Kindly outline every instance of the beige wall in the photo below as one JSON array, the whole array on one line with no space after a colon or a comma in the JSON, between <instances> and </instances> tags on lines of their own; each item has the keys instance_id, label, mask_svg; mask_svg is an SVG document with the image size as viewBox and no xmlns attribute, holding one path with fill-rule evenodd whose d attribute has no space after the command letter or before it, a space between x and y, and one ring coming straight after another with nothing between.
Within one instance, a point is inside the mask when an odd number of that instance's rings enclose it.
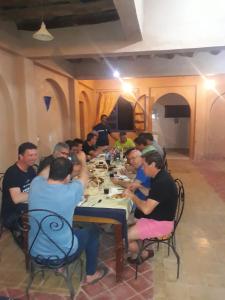
<instances>
[{"instance_id":1,"label":"beige wall","mask_svg":"<svg viewBox=\"0 0 225 300\"><path fill-rule=\"evenodd\" d=\"M63 141L73 136L75 129L74 79L36 64L30 60L20 57L0 49L0 108L0 136L1 140L0 159L0 172L4 172L7 167L17 159L17 148L19 144L28 140L38 145L39 151L39 155L42 156L49 154L52 150L53 145L59 141ZM47 111L44 103L43 96L51 96L52 98L50 109Z\"/></svg>"},{"instance_id":2,"label":"beige wall","mask_svg":"<svg viewBox=\"0 0 225 300\"><path fill-rule=\"evenodd\" d=\"M80 124L79 102L83 102L84 112L83 133L86 135L96 123L97 101L98 93L103 90L112 91L120 91L122 85L118 80L78 81L64 74L41 65L17 55L0 50L0 134L1 141L0 156L0 172L4 172L6 168L17 159L17 148L20 143L29 140L39 145L40 156L46 155L50 153L54 144L59 141L80 136L81 131ZM147 129L152 130L151 114L153 105L157 99L167 93L178 93L187 100L191 108L190 136L189 143L191 157L197 159L205 157L224 157L225 149L225 139L222 133L225 123L225 99L221 96L215 101L218 95L225 93L225 76L218 76L214 78L217 83L217 91L207 90L204 86L204 81L198 76L187 76L185 77L139 78L127 80L134 86L137 97L143 94L147 95ZM52 101L49 111L46 111L43 96L52 96Z\"/></svg>"},{"instance_id":3,"label":"beige wall","mask_svg":"<svg viewBox=\"0 0 225 300\"><path fill-rule=\"evenodd\" d=\"M79 137L84 138L92 129L92 128L95 124L96 118L97 102L95 90L95 85L94 81L90 80L82 80L84 81L79 80L75 80L74 84L75 86L75 96L76 118L76 137ZM84 122L81 122L80 109L81 104L82 105L83 105L84 116L83 117ZM84 136L81 136L81 132L83 132Z\"/></svg>"}]
</instances>

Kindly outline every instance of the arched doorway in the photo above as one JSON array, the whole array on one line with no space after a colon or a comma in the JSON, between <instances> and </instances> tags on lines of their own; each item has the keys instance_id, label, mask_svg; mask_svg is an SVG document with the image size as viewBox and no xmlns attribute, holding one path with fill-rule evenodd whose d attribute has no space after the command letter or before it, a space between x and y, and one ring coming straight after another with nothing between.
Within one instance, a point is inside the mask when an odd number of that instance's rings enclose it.
<instances>
[{"instance_id":1,"label":"arched doorway","mask_svg":"<svg viewBox=\"0 0 225 300\"><path fill-rule=\"evenodd\" d=\"M14 130L15 126L14 119L14 111L11 97L7 86L5 82L1 76L0 77L0 105L1 109L0 122L0 138L1 142L0 161L0 172L2 173L16 160L17 156L17 146L15 139L15 134Z\"/></svg>"},{"instance_id":2,"label":"arched doorway","mask_svg":"<svg viewBox=\"0 0 225 300\"><path fill-rule=\"evenodd\" d=\"M169 157L174 158L188 158L190 150L190 116L191 112L190 107L188 101L184 97L179 94L175 93L167 93L157 99L153 106L152 113L152 130L155 138L159 144L166 148L167 153Z\"/></svg>"},{"instance_id":3,"label":"arched doorway","mask_svg":"<svg viewBox=\"0 0 225 300\"><path fill-rule=\"evenodd\" d=\"M60 86L55 80L51 79L46 79L43 83L39 101L37 104L37 123L39 142L38 146L40 150L40 156L45 156L52 152L54 145L58 142L66 140L70 131L69 130L69 123L67 105L65 94ZM44 99L45 95L46 96L50 97L50 105L47 110Z\"/></svg>"}]
</instances>

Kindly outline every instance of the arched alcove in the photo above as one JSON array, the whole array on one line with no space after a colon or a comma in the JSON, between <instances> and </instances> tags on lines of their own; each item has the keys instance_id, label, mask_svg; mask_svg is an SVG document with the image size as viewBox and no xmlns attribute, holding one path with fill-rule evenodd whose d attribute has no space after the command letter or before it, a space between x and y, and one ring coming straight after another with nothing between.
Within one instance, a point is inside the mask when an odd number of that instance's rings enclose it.
<instances>
[{"instance_id":1,"label":"arched alcove","mask_svg":"<svg viewBox=\"0 0 225 300\"><path fill-rule=\"evenodd\" d=\"M12 100L7 86L3 78L0 75L0 105L1 109L0 116L0 138L1 142L0 161L0 172L4 172L9 166L11 164L16 160L17 156L17 147L15 137L15 131L14 112Z\"/></svg>"},{"instance_id":2,"label":"arched alcove","mask_svg":"<svg viewBox=\"0 0 225 300\"><path fill-rule=\"evenodd\" d=\"M177 156L181 155L184 156L189 156L190 144L190 120L191 110L188 101L181 95L177 93L166 93L158 98L154 104L152 110L152 129L153 133L160 144L166 148L167 152L171 153Z\"/></svg>"},{"instance_id":3,"label":"arched alcove","mask_svg":"<svg viewBox=\"0 0 225 300\"><path fill-rule=\"evenodd\" d=\"M223 134L223 130L225 127L225 93L221 93L219 97L218 95L212 102L211 108L209 112L208 127L207 151L207 154L208 158L217 158L221 159L221 158L225 159L225 135Z\"/></svg>"},{"instance_id":4,"label":"arched alcove","mask_svg":"<svg viewBox=\"0 0 225 300\"><path fill-rule=\"evenodd\" d=\"M49 154L56 143L60 141L63 141L67 138L69 130L69 124L67 104L66 98L64 93L59 83L54 80L50 78L44 80L40 93L40 98L37 104L37 113L38 111L37 123L39 142L40 156L43 156ZM50 104L48 110L45 103L44 96L50 97Z\"/></svg>"}]
</instances>

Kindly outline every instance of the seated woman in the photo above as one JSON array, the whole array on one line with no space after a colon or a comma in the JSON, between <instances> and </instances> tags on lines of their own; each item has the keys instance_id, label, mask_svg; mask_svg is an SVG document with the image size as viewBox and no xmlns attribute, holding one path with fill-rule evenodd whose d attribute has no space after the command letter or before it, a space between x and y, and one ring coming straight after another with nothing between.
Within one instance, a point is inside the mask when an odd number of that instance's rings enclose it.
<instances>
[{"instance_id":1,"label":"seated woman","mask_svg":"<svg viewBox=\"0 0 225 300\"><path fill-rule=\"evenodd\" d=\"M152 151L142 155L143 159L144 173L152 178L151 187L147 200L145 201L140 200L134 193L127 189L124 193L126 197L131 199L137 207L136 212L138 219L137 223L131 227L128 232L129 249L132 254L129 260L131 262L135 262L135 259L139 250L137 241L149 238L164 236L169 234L172 232L174 225L174 220L177 204L178 195L175 183L173 179L163 168L163 163L162 158L157 151ZM153 251L144 250L142 253L142 261L143 261L154 255Z\"/></svg>"}]
</instances>

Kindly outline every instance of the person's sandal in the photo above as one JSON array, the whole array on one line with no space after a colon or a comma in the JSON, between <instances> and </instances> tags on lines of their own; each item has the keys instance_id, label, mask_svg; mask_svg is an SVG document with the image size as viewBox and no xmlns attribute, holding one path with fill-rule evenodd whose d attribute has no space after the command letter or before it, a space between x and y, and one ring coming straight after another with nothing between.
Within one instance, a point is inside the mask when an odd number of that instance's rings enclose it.
<instances>
[{"instance_id":1,"label":"person's sandal","mask_svg":"<svg viewBox=\"0 0 225 300\"><path fill-rule=\"evenodd\" d=\"M107 267L105 266L98 270L100 272L100 276L97 278L89 282L84 282L83 286L84 285L91 285L95 284L99 281L104 277L105 277L105 276L108 272L109 271Z\"/></svg>"},{"instance_id":2,"label":"person's sandal","mask_svg":"<svg viewBox=\"0 0 225 300\"><path fill-rule=\"evenodd\" d=\"M127 261L132 264L136 264L141 265L142 263L150 258L154 257L154 251L150 249L148 250L144 250L148 252L148 255L144 258L140 256L141 257L133 258L129 257L128 256Z\"/></svg>"}]
</instances>

